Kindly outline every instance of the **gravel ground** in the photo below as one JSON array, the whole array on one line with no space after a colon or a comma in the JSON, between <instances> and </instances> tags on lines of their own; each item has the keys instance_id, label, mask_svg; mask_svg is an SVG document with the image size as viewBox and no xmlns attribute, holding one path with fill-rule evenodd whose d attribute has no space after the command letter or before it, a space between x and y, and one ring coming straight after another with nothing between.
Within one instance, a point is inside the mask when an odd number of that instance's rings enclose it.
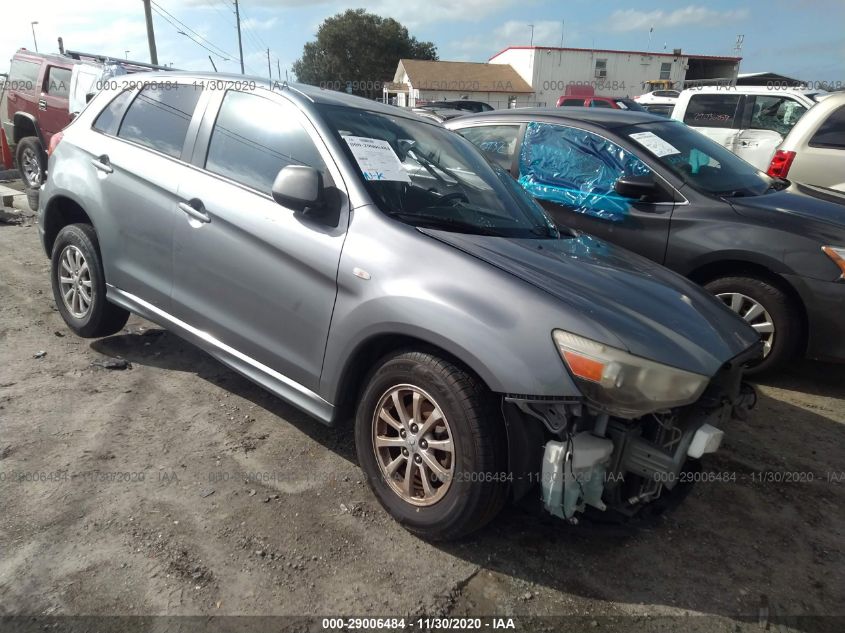
<instances>
[{"instance_id":1,"label":"gravel ground","mask_svg":"<svg viewBox=\"0 0 845 633\"><path fill-rule=\"evenodd\" d=\"M123 333L93 342L77 338L64 325L55 309L49 284L49 262L41 251L33 218L22 214L20 223L0 226L0 615L53 616L84 615L509 616L520 630L588 629L650 631L752 631L773 630L845 630L845 522L845 367L806 362L760 386L760 403L748 421L731 424L723 450L705 464L705 472L727 479L699 484L681 508L638 530L588 526L570 527L535 516L522 507L510 507L488 528L461 543L431 545L405 532L383 512L361 479L349 430L325 428L229 370L193 346L134 316ZM132 365L120 371L91 365L114 357Z\"/></svg>"}]
</instances>

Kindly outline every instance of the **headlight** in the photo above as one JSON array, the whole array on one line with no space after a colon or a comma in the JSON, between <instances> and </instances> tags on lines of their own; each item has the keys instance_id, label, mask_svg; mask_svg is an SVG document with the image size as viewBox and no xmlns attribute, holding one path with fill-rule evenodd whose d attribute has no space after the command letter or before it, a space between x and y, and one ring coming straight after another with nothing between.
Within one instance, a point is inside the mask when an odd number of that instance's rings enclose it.
<instances>
[{"instance_id":1,"label":"headlight","mask_svg":"<svg viewBox=\"0 0 845 633\"><path fill-rule=\"evenodd\" d=\"M842 273L840 279L845 279L845 247L822 246L822 250L839 268Z\"/></svg>"},{"instance_id":2,"label":"headlight","mask_svg":"<svg viewBox=\"0 0 845 633\"><path fill-rule=\"evenodd\" d=\"M668 366L636 356L622 350L561 330L553 330L553 339L563 360L576 380L584 396L611 414L627 418L637 417L653 411L691 403L698 399L709 382L708 377Z\"/></svg>"}]
</instances>

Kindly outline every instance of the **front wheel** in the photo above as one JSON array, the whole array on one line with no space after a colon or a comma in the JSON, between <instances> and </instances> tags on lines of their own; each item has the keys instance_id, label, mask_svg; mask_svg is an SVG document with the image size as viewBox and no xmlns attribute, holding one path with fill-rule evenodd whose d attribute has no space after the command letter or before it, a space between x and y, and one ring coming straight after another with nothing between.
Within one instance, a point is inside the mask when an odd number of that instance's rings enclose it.
<instances>
[{"instance_id":1,"label":"front wheel","mask_svg":"<svg viewBox=\"0 0 845 633\"><path fill-rule=\"evenodd\" d=\"M792 357L797 349L801 335L801 321L799 313L790 297L780 288L768 281L752 277L722 277L707 283L705 287L745 320L754 329L759 333L764 345L764 355L762 360L748 368L747 374L758 374L776 368Z\"/></svg>"},{"instance_id":2,"label":"front wheel","mask_svg":"<svg viewBox=\"0 0 845 633\"><path fill-rule=\"evenodd\" d=\"M129 312L109 302L106 298L106 290L103 269L97 245L97 238L92 226L85 224L70 224L61 230L55 240L52 251L51 282L55 301L59 312L68 326L79 335L87 338L107 336L120 331L128 320Z\"/></svg>"},{"instance_id":3,"label":"front wheel","mask_svg":"<svg viewBox=\"0 0 845 633\"><path fill-rule=\"evenodd\" d=\"M423 352L406 352L388 358L373 372L361 398L356 415L355 432L357 454L370 486L384 508L407 529L433 541L458 538L480 528L494 517L504 504L508 486L507 461L503 421L491 395L477 378L448 361Z\"/></svg>"}]
</instances>

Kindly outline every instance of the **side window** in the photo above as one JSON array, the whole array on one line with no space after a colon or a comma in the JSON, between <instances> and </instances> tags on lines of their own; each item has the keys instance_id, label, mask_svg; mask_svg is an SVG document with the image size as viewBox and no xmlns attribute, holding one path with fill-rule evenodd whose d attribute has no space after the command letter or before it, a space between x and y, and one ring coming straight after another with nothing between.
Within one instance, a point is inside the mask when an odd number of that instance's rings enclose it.
<instances>
[{"instance_id":1,"label":"side window","mask_svg":"<svg viewBox=\"0 0 845 633\"><path fill-rule=\"evenodd\" d=\"M219 112L210 138L205 167L208 171L221 175L265 193L270 193L278 172L287 165L308 165L320 170L326 176L327 170L317 148L306 131L283 106L262 96L235 91L227 91Z\"/></svg>"},{"instance_id":2,"label":"side window","mask_svg":"<svg viewBox=\"0 0 845 633\"><path fill-rule=\"evenodd\" d=\"M97 116L92 127L107 134L115 134L121 118L126 106L131 98L132 94L132 90L125 90L112 99L112 100Z\"/></svg>"},{"instance_id":3,"label":"side window","mask_svg":"<svg viewBox=\"0 0 845 633\"><path fill-rule=\"evenodd\" d=\"M684 123L694 127L707 127L728 128L735 127L736 112L740 99L740 95L734 94L700 94L691 96L684 118Z\"/></svg>"},{"instance_id":4,"label":"side window","mask_svg":"<svg viewBox=\"0 0 845 633\"><path fill-rule=\"evenodd\" d=\"M638 157L616 144L594 133L570 127L532 122L528 126L520 153L519 164L519 183L534 197L560 204L575 211L611 220L620 220L627 214L630 201L614 193L614 185L621 176L647 176L652 172Z\"/></svg>"},{"instance_id":5,"label":"side window","mask_svg":"<svg viewBox=\"0 0 845 633\"><path fill-rule=\"evenodd\" d=\"M845 149L845 106L841 106L836 110L831 113L818 129L809 141L810 147L816 147L840 149Z\"/></svg>"},{"instance_id":6,"label":"side window","mask_svg":"<svg viewBox=\"0 0 845 633\"><path fill-rule=\"evenodd\" d=\"M51 96L61 98L68 98L70 90L71 70L53 66L49 66L48 71L45 89L46 93Z\"/></svg>"},{"instance_id":7,"label":"side window","mask_svg":"<svg viewBox=\"0 0 845 633\"><path fill-rule=\"evenodd\" d=\"M201 92L201 88L188 84L171 84L161 85L151 84L144 87L129 107L119 128L118 136L158 151L175 158L180 158L189 124Z\"/></svg>"},{"instance_id":8,"label":"side window","mask_svg":"<svg viewBox=\"0 0 845 633\"><path fill-rule=\"evenodd\" d=\"M497 163L505 169L510 170L515 152L519 130L519 126L498 125L472 127L458 130L459 134L481 149L487 158Z\"/></svg>"},{"instance_id":9,"label":"side window","mask_svg":"<svg viewBox=\"0 0 845 633\"><path fill-rule=\"evenodd\" d=\"M34 91L36 86L40 69L39 63L18 59L13 59L10 66L10 70L8 79L10 86L14 86L16 91Z\"/></svg>"},{"instance_id":10,"label":"side window","mask_svg":"<svg viewBox=\"0 0 845 633\"><path fill-rule=\"evenodd\" d=\"M784 137L801 117L808 109L789 97L779 96L758 95L747 98L746 109L750 114L748 128L752 129L776 131Z\"/></svg>"}]
</instances>

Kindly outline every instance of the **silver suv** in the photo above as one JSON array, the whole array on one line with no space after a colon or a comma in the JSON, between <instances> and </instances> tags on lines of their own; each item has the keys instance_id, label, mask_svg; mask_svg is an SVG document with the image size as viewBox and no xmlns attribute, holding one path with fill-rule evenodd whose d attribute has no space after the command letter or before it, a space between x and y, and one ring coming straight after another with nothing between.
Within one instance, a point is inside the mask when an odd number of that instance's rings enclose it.
<instances>
[{"instance_id":1,"label":"silver suv","mask_svg":"<svg viewBox=\"0 0 845 633\"><path fill-rule=\"evenodd\" d=\"M60 314L77 335L94 338L119 332L131 311L178 333L239 372L328 425L354 418L357 455L374 493L386 509L407 528L429 538L456 538L491 521L508 498L519 499L534 490L547 511L573 523L583 511L625 517L683 495L682 473L698 468L698 458L719 448L723 424L752 398L741 385L742 366L762 352L756 332L701 288L654 263L586 235L559 229L510 177L458 135L397 108L308 86L271 84L238 76L168 75L165 83L151 75L101 92L53 144L39 212L43 246L52 259L52 285Z\"/></svg>"}]
</instances>

